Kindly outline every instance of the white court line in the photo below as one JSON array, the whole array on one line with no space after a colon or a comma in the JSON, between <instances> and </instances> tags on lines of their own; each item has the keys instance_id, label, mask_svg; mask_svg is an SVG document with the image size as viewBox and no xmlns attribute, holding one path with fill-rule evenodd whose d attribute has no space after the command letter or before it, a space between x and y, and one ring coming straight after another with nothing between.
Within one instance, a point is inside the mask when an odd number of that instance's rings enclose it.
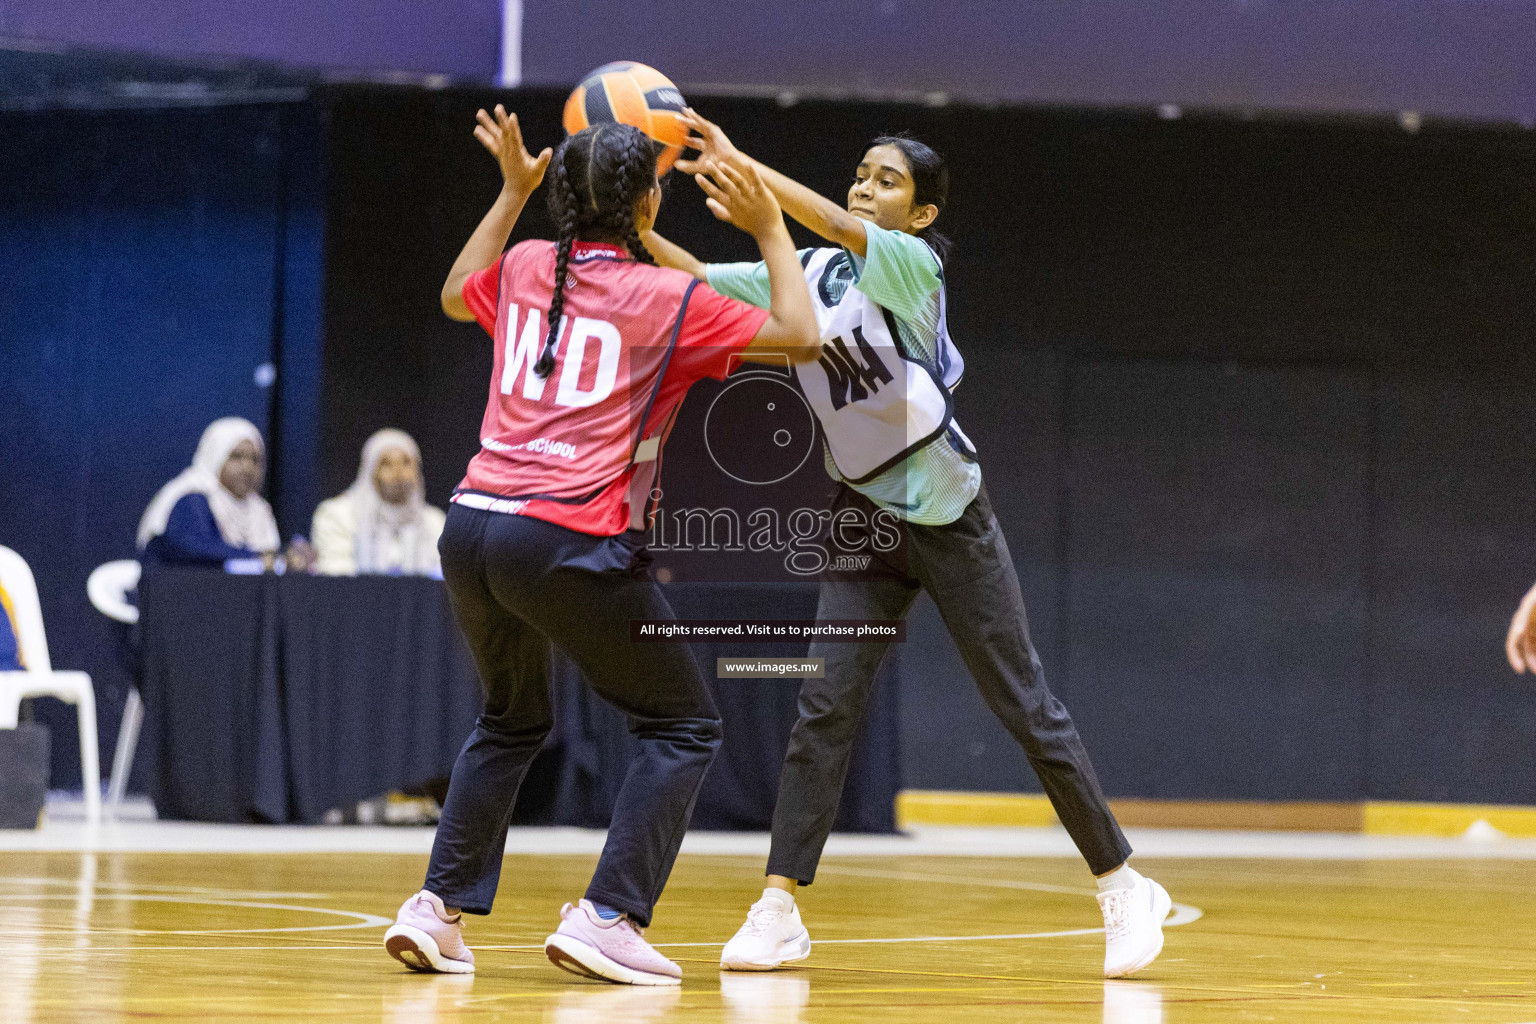
<instances>
[{"instance_id":1,"label":"white court line","mask_svg":"<svg viewBox=\"0 0 1536 1024\"><path fill-rule=\"evenodd\" d=\"M981 878L913 872L892 872L873 869L833 866L824 866L819 869L825 872L886 878L908 881L954 883L989 888L1019 889L1077 895L1094 895L1096 890L1077 888L1009 879ZM1200 908L1175 902L1172 906L1173 912L1164 923L1165 927L1181 926L1199 920L1205 912ZM1063 932L1055 934L1088 934L1104 931L1100 928L1074 932ZM1041 937L1050 933L1039 933L1035 935L1014 937Z\"/></svg>"},{"instance_id":2,"label":"white court line","mask_svg":"<svg viewBox=\"0 0 1536 1024\"><path fill-rule=\"evenodd\" d=\"M904 881L953 883L995 888L1016 889L1073 895L1094 895L1098 890L1084 887L1075 887L1008 879L977 878L972 876L946 875L923 872L909 872L826 865L819 867L821 874L830 873Z\"/></svg>"},{"instance_id":3,"label":"white court line","mask_svg":"<svg viewBox=\"0 0 1536 1024\"><path fill-rule=\"evenodd\" d=\"M864 938L813 940L812 946L832 944L879 944L933 942L952 942L998 940L1022 940L1090 935L1103 933L1104 927L1042 932L980 935ZM1189 924L1203 917L1203 910L1195 906L1173 903L1173 912L1164 923L1164 927L1175 927ZM723 947L723 943L688 942L684 943L655 943L659 947ZM499 948L543 948L539 947L494 947Z\"/></svg>"},{"instance_id":4,"label":"white court line","mask_svg":"<svg viewBox=\"0 0 1536 1024\"><path fill-rule=\"evenodd\" d=\"M132 890L169 895L195 895L221 897L231 899L328 899L330 894L277 891L254 891L214 887L185 886L105 880L99 880L88 883L97 889ZM76 889L82 883L77 879L0 876L0 885L49 886Z\"/></svg>"},{"instance_id":5,"label":"white court line","mask_svg":"<svg viewBox=\"0 0 1536 1024\"><path fill-rule=\"evenodd\" d=\"M1103 927L1039 932L974 935L855 938L813 940L812 947L833 944L889 944L1039 939L1103 934ZM1194 906L1174 904L1174 912L1164 923L1165 928L1188 924L1202 917L1203 911ZM724 942L671 942L651 944L658 948L723 948ZM499 950L540 950L545 948L541 945L505 945L475 946L476 949Z\"/></svg>"},{"instance_id":6,"label":"white court line","mask_svg":"<svg viewBox=\"0 0 1536 1024\"><path fill-rule=\"evenodd\" d=\"M146 935L197 935L295 933L386 927L394 923L393 919L375 915L320 907L237 900L194 899L183 896L127 893L105 893L99 895L99 899L147 902L163 902L196 905L206 905L322 914L357 919L352 923L346 924L265 928L207 929L168 930L162 929L129 929L81 930L89 934L121 934L125 932ZM74 901L77 897L62 895L0 894L0 901Z\"/></svg>"},{"instance_id":7,"label":"white court line","mask_svg":"<svg viewBox=\"0 0 1536 1024\"><path fill-rule=\"evenodd\" d=\"M1016 940L1078 936L1102 933L1104 929L1100 927L1046 932L980 935L895 937L813 940L812 946L832 944L884 944L934 942L952 942L998 940ZM654 943L658 947L712 947L723 948L723 943L686 942L682 943ZM540 947L515 947L517 948L544 948Z\"/></svg>"},{"instance_id":8,"label":"white court line","mask_svg":"<svg viewBox=\"0 0 1536 1024\"><path fill-rule=\"evenodd\" d=\"M355 918L354 924L270 928L183 930L135 930L135 934L197 935L287 933L327 931L389 926L393 919L355 912L242 900L191 899L179 895L106 893L104 899L209 905L308 912ZM906 881L1047 892L1080 896L1093 894L1093 890L1020 880L829 866L821 872ZM1081 936L1103 933L1103 927L1039 932L957 936L882 937L821 940L813 944L879 944L1019 940ZM1163 926L1178 927L1203 918L1202 908L1173 902L1173 912ZM676 948L723 947L723 942L682 942L654 944L659 947ZM543 949L541 945L485 945L476 948L507 951ZM0 901L35 899L65 900L73 897L0 894ZM63 880L0 878L0 882L26 882L36 884L65 884ZM122 930L102 930L93 934L122 934ZM263 947L212 947L207 949L254 949Z\"/></svg>"},{"instance_id":9,"label":"white court line","mask_svg":"<svg viewBox=\"0 0 1536 1024\"><path fill-rule=\"evenodd\" d=\"M995 879L910 872L891 872L872 869L823 866L820 871L919 882L950 883L987 888L1021 889L1081 896L1094 894L1095 890L1008 879ZM1022 940L1103 934L1103 927L1039 932L980 935L895 937L813 940L812 946L831 944L877 944L1003 940ZM1172 906L1173 912L1164 922L1164 927L1177 927L1192 923L1205 916L1202 908L1174 902ZM723 943L712 942L653 943L657 947L679 948L692 947L723 947ZM486 946L477 948L505 950L541 949L543 946Z\"/></svg>"}]
</instances>

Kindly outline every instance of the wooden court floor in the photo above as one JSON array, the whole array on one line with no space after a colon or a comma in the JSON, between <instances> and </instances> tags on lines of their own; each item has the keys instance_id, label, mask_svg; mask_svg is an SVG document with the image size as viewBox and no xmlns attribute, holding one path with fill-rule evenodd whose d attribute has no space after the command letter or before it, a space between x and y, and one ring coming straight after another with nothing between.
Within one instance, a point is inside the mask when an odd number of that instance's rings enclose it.
<instances>
[{"instance_id":1,"label":"wooden court floor","mask_svg":"<svg viewBox=\"0 0 1536 1024\"><path fill-rule=\"evenodd\" d=\"M0 862L0 1019L9 1024L132 1020L386 1022L390 1024L487 1021L612 1024L668 1021L773 1024L1030 1021L1111 1024L1235 1021L1536 1022L1536 893L1530 863L1485 861L1144 860L1139 865L1165 883L1182 909L1159 963L1133 980L1107 983L1100 977L1102 938L1089 880L1079 862L1065 859L829 858L817 883L800 901L816 947L801 969L761 975L720 974L715 958L757 891L757 858L683 856L648 935L685 968L681 989L640 990L583 981L554 969L538 949L562 902L580 894L595 857L509 856L495 915L471 921L479 971L471 978L412 975L382 953L380 936L401 900L419 886L424 857L388 854L2 854Z\"/></svg>"}]
</instances>

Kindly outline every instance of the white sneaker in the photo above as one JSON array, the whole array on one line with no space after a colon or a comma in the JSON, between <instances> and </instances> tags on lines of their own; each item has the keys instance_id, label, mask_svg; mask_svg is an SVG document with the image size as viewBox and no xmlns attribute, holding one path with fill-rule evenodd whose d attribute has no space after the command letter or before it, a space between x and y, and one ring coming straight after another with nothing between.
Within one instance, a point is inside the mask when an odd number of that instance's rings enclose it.
<instances>
[{"instance_id":1,"label":"white sneaker","mask_svg":"<svg viewBox=\"0 0 1536 1024\"><path fill-rule=\"evenodd\" d=\"M792 904L786 912L782 900L766 895L751 906L746 922L722 950L720 966L727 970L750 971L767 971L776 969L783 964L803 960L810 955L811 941L799 915L798 906Z\"/></svg>"},{"instance_id":2,"label":"white sneaker","mask_svg":"<svg viewBox=\"0 0 1536 1024\"><path fill-rule=\"evenodd\" d=\"M1172 907L1171 898L1163 887L1151 879L1138 875L1134 886L1101 892L1096 895L1104 917L1106 937L1105 978L1117 978L1131 974L1150 965L1161 952L1164 942L1162 926Z\"/></svg>"}]
</instances>

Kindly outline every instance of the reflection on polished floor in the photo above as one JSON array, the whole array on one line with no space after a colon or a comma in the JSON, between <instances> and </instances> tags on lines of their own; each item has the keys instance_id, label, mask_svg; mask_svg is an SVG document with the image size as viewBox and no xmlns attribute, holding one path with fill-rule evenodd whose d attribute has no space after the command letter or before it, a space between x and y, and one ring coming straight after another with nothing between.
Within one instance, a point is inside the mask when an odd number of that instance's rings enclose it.
<instances>
[{"instance_id":1,"label":"reflection on polished floor","mask_svg":"<svg viewBox=\"0 0 1536 1024\"><path fill-rule=\"evenodd\" d=\"M1080 863L1069 858L832 857L800 903L817 946L802 968L770 974L721 974L715 958L758 890L761 858L688 854L681 858L649 936L685 967L681 989L632 989L582 981L554 969L539 951L563 901L577 897L596 859L589 855L509 855L496 914L470 924L480 972L466 978L409 974L382 952L379 938L401 900L419 885L424 857L389 853L304 854L0 852L0 1017L9 1024L130 1019L360 1021L419 1024L458 1022L813 1024L820 1022L1090 1022L1100 1024L1253 1021L1536 1022L1536 896L1528 862L1490 859L1394 860L1143 859L1137 865L1166 884L1180 906L1162 959L1136 979L1106 983L1100 976L1102 941L1092 887Z\"/></svg>"}]
</instances>

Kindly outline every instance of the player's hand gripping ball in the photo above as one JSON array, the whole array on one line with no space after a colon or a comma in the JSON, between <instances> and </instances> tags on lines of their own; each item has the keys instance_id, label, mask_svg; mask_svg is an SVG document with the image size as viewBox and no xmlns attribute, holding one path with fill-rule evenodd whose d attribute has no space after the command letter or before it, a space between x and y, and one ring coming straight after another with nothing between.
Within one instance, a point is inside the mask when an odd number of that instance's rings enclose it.
<instances>
[{"instance_id":1,"label":"player's hand gripping ball","mask_svg":"<svg viewBox=\"0 0 1536 1024\"><path fill-rule=\"evenodd\" d=\"M594 125L621 122L638 128L656 142L658 149L657 173L661 175L669 171L682 152L689 135L688 129L681 119L687 104L678 89L666 76L644 64L622 61L607 64L589 73L570 95L564 107L563 124L568 134L574 134Z\"/></svg>"}]
</instances>

